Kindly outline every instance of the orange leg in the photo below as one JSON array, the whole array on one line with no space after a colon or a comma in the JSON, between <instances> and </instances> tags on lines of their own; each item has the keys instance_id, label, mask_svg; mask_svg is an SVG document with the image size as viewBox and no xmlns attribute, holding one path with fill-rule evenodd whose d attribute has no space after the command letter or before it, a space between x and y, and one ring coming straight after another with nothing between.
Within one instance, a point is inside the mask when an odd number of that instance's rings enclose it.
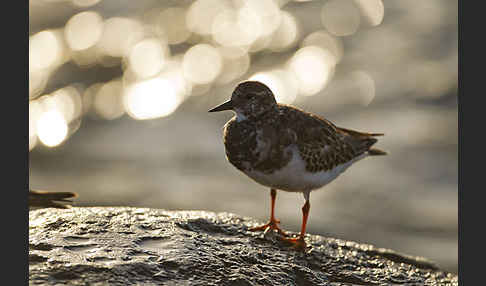
<instances>
[{"instance_id":1,"label":"orange leg","mask_svg":"<svg viewBox=\"0 0 486 286\"><path fill-rule=\"evenodd\" d=\"M282 240L293 244L293 245L296 249L305 250L306 246L306 244L304 238L306 230L306 226L310 208L310 204L308 198L302 208L303 215L303 219L301 227L301 231L299 237L297 238L282 238Z\"/></svg>"},{"instance_id":2,"label":"orange leg","mask_svg":"<svg viewBox=\"0 0 486 286\"><path fill-rule=\"evenodd\" d=\"M255 227L248 230L253 231L267 231L267 229L273 230L277 230L278 233L284 236L288 235L277 225L281 222L279 220L275 219L274 212L276 196L276 189L271 189L271 212L270 221L267 223L261 226Z\"/></svg>"}]
</instances>

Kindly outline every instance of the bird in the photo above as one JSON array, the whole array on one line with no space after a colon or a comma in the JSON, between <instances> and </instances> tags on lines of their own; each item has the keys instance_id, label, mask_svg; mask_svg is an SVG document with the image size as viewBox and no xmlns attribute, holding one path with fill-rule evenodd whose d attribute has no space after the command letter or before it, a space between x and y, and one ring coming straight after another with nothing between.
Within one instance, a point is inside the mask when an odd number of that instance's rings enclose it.
<instances>
[{"instance_id":1,"label":"bird","mask_svg":"<svg viewBox=\"0 0 486 286\"><path fill-rule=\"evenodd\" d=\"M70 208L72 202L71 198L77 197L77 194L72 192L59 192L47 191L35 190L29 189L29 194L28 199L29 209L48 208L50 207L63 209Z\"/></svg>"},{"instance_id":2,"label":"bird","mask_svg":"<svg viewBox=\"0 0 486 286\"><path fill-rule=\"evenodd\" d=\"M241 81L233 91L229 100L209 110L209 112L234 111L235 115L223 126L223 137L226 159L236 168L261 185L270 188L271 206L270 219L266 224L248 229L252 231L278 231L280 239L288 243L295 249L306 250L305 234L310 209L310 193L326 185L335 179L351 165L368 156L387 155L386 151L371 147L378 141L375 137L385 135L381 133L367 133L339 127L325 118L286 104L278 103L271 89L260 81ZM275 218L275 205L277 190L302 193L305 200L302 210L302 220L300 234L296 237L291 237L279 227L280 220Z\"/></svg>"}]
</instances>

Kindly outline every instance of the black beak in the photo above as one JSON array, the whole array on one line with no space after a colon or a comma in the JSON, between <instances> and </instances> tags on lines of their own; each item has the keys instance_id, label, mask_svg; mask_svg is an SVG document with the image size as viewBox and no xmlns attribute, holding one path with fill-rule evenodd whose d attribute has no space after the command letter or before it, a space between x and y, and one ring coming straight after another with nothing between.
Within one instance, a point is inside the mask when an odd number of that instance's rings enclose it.
<instances>
[{"instance_id":1,"label":"black beak","mask_svg":"<svg viewBox=\"0 0 486 286\"><path fill-rule=\"evenodd\" d=\"M209 112L217 112L227 110L231 110L233 109L233 105L231 100L229 100L225 102L224 103L219 105L208 111Z\"/></svg>"}]
</instances>

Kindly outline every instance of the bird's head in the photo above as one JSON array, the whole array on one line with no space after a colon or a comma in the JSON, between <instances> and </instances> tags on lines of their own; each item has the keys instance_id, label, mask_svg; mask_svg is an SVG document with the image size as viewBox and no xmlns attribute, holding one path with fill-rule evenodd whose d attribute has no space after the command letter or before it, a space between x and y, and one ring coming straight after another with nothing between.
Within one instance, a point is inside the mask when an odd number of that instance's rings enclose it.
<instances>
[{"instance_id":1,"label":"bird's head","mask_svg":"<svg viewBox=\"0 0 486 286\"><path fill-rule=\"evenodd\" d=\"M211 112L215 112L227 110L233 110L237 115L237 120L243 120L250 117L256 117L277 106L277 103L271 90L263 83L256 81L245 81L238 85L233 92L230 100L208 111Z\"/></svg>"}]
</instances>

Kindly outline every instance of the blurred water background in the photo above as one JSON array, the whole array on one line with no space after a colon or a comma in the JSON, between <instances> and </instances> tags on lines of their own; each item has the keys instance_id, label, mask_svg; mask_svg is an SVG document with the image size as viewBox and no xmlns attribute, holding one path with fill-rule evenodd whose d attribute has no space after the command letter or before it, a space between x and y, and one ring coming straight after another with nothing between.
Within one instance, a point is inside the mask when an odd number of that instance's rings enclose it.
<instances>
[{"instance_id":1,"label":"blurred water background","mask_svg":"<svg viewBox=\"0 0 486 286\"><path fill-rule=\"evenodd\" d=\"M279 100L321 115L343 127L372 132L385 132L377 146L390 152L390 156L368 158L353 166L331 184L312 193L308 232L368 243L430 258L446 269L457 273L458 243L458 125L457 114L458 56L458 2L451 0L418 0L396 1L366 0L293 1L285 0L200 0L194 1L120 0L29 0L29 183L31 188L55 191L73 191L79 194L77 206L122 205L171 209L190 209L231 212L267 221L269 214L269 190L253 182L226 162L221 129L232 113L207 114L207 110L227 99L238 82L248 79L256 79L268 84ZM301 194L278 192L276 214L285 230L300 231L302 198Z\"/></svg>"}]
</instances>

